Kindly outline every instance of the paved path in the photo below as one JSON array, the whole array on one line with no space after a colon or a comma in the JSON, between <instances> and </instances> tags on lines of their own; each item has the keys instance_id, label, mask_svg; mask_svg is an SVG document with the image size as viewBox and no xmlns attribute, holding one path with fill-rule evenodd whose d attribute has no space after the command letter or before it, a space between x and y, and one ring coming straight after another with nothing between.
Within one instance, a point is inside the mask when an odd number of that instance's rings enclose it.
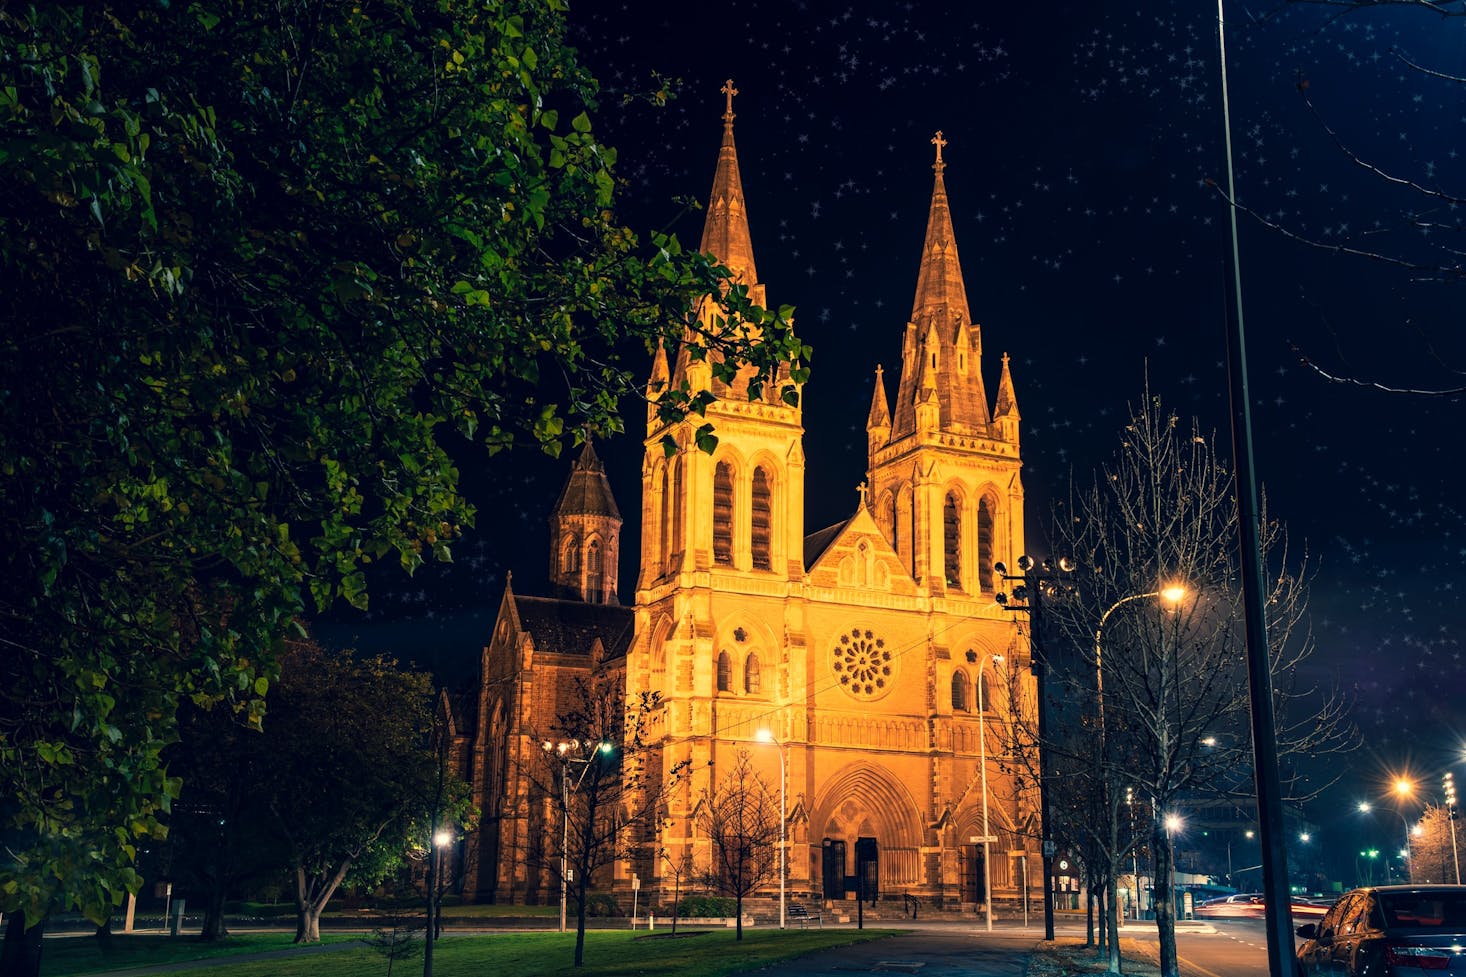
<instances>
[{"instance_id":1,"label":"paved path","mask_svg":"<svg viewBox=\"0 0 1466 977\"><path fill-rule=\"evenodd\" d=\"M759 977L844 977L852 973L914 974L918 977L1023 977L1035 945L1042 939L1042 929L1026 932L1020 929L997 928L990 935L979 927L942 924L926 926L909 923L902 927L914 930L903 935L856 945L823 950L793 961L772 965L758 971Z\"/></svg>"}]
</instances>

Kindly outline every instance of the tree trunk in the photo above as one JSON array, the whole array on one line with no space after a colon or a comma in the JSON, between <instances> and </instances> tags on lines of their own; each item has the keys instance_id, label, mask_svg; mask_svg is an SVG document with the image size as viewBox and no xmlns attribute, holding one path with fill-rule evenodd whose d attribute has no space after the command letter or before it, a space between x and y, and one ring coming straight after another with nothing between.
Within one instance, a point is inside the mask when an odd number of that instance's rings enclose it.
<instances>
[{"instance_id":1,"label":"tree trunk","mask_svg":"<svg viewBox=\"0 0 1466 977\"><path fill-rule=\"evenodd\" d=\"M1088 878L1089 883L1086 901L1086 938L1085 947L1096 946L1095 920L1094 916L1095 906L1095 893L1093 876L1091 874Z\"/></svg>"},{"instance_id":2,"label":"tree trunk","mask_svg":"<svg viewBox=\"0 0 1466 977\"><path fill-rule=\"evenodd\" d=\"M743 897L741 893L735 897L736 923L735 921L736 935L736 940L741 941L743 934L743 922L742 905Z\"/></svg>"},{"instance_id":3,"label":"tree trunk","mask_svg":"<svg viewBox=\"0 0 1466 977\"><path fill-rule=\"evenodd\" d=\"M587 893L589 882L588 874L584 870L584 864L576 868L575 879L577 902L577 931L574 958L574 966L579 967L583 965L584 949L587 914ZM588 842L583 850L587 851L591 850Z\"/></svg>"},{"instance_id":4,"label":"tree trunk","mask_svg":"<svg viewBox=\"0 0 1466 977\"><path fill-rule=\"evenodd\" d=\"M1109 952L1107 971L1113 974L1121 974L1122 964L1119 943L1119 902L1117 881L1119 877L1117 872L1111 871L1111 884L1107 888L1106 899L1108 910L1106 916L1107 929L1109 936Z\"/></svg>"},{"instance_id":5,"label":"tree trunk","mask_svg":"<svg viewBox=\"0 0 1466 977\"><path fill-rule=\"evenodd\" d=\"M311 943L320 941L319 924L322 912L350 869L353 860L349 858L343 861L329 878L322 881L318 890L299 863L296 867L296 892L297 930L294 943Z\"/></svg>"},{"instance_id":6,"label":"tree trunk","mask_svg":"<svg viewBox=\"0 0 1466 977\"><path fill-rule=\"evenodd\" d=\"M224 919L224 906L226 894L222 885L215 884L208 892L200 937L202 941L211 942L224 939L229 935Z\"/></svg>"},{"instance_id":7,"label":"tree trunk","mask_svg":"<svg viewBox=\"0 0 1466 977\"><path fill-rule=\"evenodd\" d=\"M11 914L7 920L3 943L0 947L0 977L39 977L42 951L42 938L45 926L45 919L27 929L25 913L18 911Z\"/></svg>"},{"instance_id":8,"label":"tree trunk","mask_svg":"<svg viewBox=\"0 0 1466 977\"><path fill-rule=\"evenodd\" d=\"M1158 824L1154 829L1152 839L1155 856L1155 876L1154 880L1155 902L1154 906L1158 938L1161 977L1179 977L1174 924L1174 897L1171 885L1171 877L1174 858L1169 838L1164 828Z\"/></svg>"}]
</instances>

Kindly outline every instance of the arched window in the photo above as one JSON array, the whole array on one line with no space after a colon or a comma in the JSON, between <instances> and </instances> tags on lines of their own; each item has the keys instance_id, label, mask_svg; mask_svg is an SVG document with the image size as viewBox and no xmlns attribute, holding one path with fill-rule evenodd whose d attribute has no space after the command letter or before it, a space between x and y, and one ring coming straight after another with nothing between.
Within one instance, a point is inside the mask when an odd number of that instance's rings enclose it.
<instances>
[{"instance_id":1,"label":"arched window","mask_svg":"<svg viewBox=\"0 0 1466 977\"><path fill-rule=\"evenodd\" d=\"M890 491L882 494L877 506L877 517L878 523L885 532L894 551L900 552L899 540L900 534L896 520L894 499Z\"/></svg>"},{"instance_id":2,"label":"arched window","mask_svg":"<svg viewBox=\"0 0 1466 977\"><path fill-rule=\"evenodd\" d=\"M960 503L955 493L949 493L945 500L943 519L944 563L946 586L961 590L961 555L960 551L961 529Z\"/></svg>"},{"instance_id":3,"label":"arched window","mask_svg":"<svg viewBox=\"0 0 1466 977\"><path fill-rule=\"evenodd\" d=\"M734 509L733 480L731 464L720 461L716 466L713 490L713 556L715 564L732 565L732 532Z\"/></svg>"},{"instance_id":4,"label":"arched window","mask_svg":"<svg viewBox=\"0 0 1466 977\"><path fill-rule=\"evenodd\" d=\"M995 589L993 579L995 508L990 499L984 498L979 503L977 519L977 545L979 586L983 592L991 592Z\"/></svg>"},{"instance_id":5,"label":"arched window","mask_svg":"<svg viewBox=\"0 0 1466 977\"><path fill-rule=\"evenodd\" d=\"M986 670L980 674L978 681L979 691L979 697L978 701L982 712L989 713L993 711L990 680Z\"/></svg>"},{"instance_id":6,"label":"arched window","mask_svg":"<svg viewBox=\"0 0 1466 977\"><path fill-rule=\"evenodd\" d=\"M954 712L965 712L970 711L968 704L968 681L964 672L959 670L954 672L951 684L951 702Z\"/></svg>"},{"instance_id":7,"label":"arched window","mask_svg":"<svg viewBox=\"0 0 1466 977\"><path fill-rule=\"evenodd\" d=\"M907 572L914 572L913 540L915 539L914 524L914 512L911 487L904 484L898 492L895 503L895 528L893 532L893 544Z\"/></svg>"},{"instance_id":8,"label":"arched window","mask_svg":"<svg viewBox=\"0 0 1466 977\"><path fill-rule=\"evenodd\" d=\"M672 486L670 506L671 544L670 552L675 555L683 552L684 546L683 524L684 510L683 488L684 464L680 457L674 460L672 468Z\"/></svg>"},{"instance_id":9,"label":"arched window","mask_svg":"<svg viewBox=\"0 0 1466 977\"><path fill-rule=\"evenodd\" d=\"M749 694L759 694L761 690L761 675L759 659L756 654L750 653L746 659L744 679L745 692Z\"/></svg>"},{"instance_id":10,"label":"arched window","mask_svg":"<svg viewBox=\"0 0 1466 977\"><path fill-rule=\"evenodd\" d=\"M586 585L587 595L591 602L598 602L604 590L604 573L601 543L599 539L592 539L587 547L586 560Z\"/></svg>"},{"instance_id":11,"label":"arched window","mask_svg":"<svg viewBox=\"0 0 1466 977\"><path fill-rule=\"evenodd\" d=\"M563 574L575 574L579 569L579 542L575 534L570 534L565 540L563 548L561 565Z\"/></svg>"},{"instance_id":12,"label":"arched window","mask_svg":"<svg viewBox=\"0 0 1466 977\"><path fill-rule=\"evenodd\" d=\"M753 473L751 496L751 536L752 566L757 569L771 569L772 504L771 479L764 468L758 466Z\"/></svg>"},{"instance_id":13,"label":"arched window","mask_svg":"<svg viewBox=\"0 0 1466 977\"><path fill-rule=\"evenodd\" d=\"M731 691L731 657L727 651L723 651L719 655L717 666L717 691L722 692Z\"/></svg>"}]
</instances>

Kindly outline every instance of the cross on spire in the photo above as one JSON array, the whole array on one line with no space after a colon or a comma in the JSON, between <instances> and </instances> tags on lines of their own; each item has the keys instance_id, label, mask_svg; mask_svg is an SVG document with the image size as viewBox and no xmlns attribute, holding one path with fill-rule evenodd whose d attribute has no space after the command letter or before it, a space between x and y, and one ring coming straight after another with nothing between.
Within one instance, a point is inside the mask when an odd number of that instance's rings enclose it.
<instances>
[{"instance_id":1,"label":"cross on spire","mask_svg":"<svg viewBox=\"0 0 1466 977\"><path fill-rule=\"evenodd\" d=\"M936 147L936 160L933 167L936 172L940 173L944 170L945 164L942 157L942 149L947 143L941 130L937 130L934 137L931 141Z\"/></svg>"},{"instance_id":2,"label":"cross on spire","mask_svg":"<svg viewBox=\"0 0 1466 977\"><path fill-rule=\"evenodd\" d=\"M859 503L861 508L866 508L868 504L868 498L869 490L867 482L863 481L857 486L857 490L859 497Z\"/></svg>"},{"instance_id":3,"label":"cross on spire","mask_svg":"<svg viewBox=\"0 0 1466 977\"><path fill-rule=\"evenodd\" d=\"M719 90L726 95L726 106L723 118L725 124L731 126L732 122L735 117L733 110L733 97L740 93L734 86L732 78L726 80L724 86Z\"/></svg>"}]
</instances>

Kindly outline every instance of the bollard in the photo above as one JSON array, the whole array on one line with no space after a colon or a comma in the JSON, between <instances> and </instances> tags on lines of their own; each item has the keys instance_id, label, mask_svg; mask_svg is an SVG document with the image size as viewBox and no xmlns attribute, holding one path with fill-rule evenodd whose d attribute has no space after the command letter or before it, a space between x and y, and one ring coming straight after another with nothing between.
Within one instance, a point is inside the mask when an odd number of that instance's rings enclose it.
<instances>
[{"instance_id":1,"label":"bollard","mask_svg":"<svg viewBox=\"0 0 1466 977\"><path fill-rule=\"evenodd\" d=\"M655 924L655 913L649 912L647 917L648 923L648 932L654 930Z\"/></svg>"},{"instance_id":2,"label":"bollard","mask_svg":"<svg viewBox=\"0 0 1466 977\"><path fill-rule=\"evenodd\" d=\"M172 903L170 916L168 922L168 928L170 936L179 936L183 923L183 918L185 907L185 900L181 899L177 899Z\"/></svg>"}]
</instances>

